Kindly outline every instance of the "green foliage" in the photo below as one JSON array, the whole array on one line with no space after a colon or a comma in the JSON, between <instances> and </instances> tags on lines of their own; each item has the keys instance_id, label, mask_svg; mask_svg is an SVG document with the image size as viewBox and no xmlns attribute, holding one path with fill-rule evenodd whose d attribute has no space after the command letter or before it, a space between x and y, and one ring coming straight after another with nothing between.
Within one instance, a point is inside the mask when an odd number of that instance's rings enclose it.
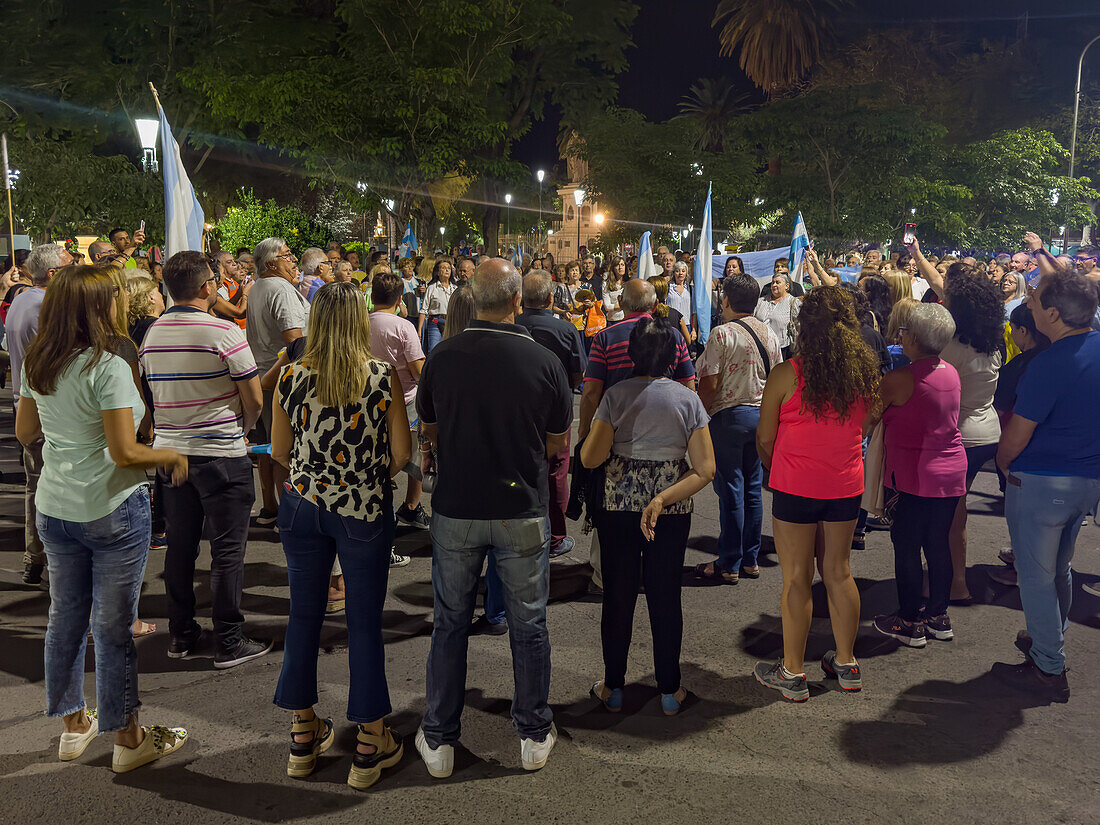
<instances>
[{"instance_id":1,"label":"green foliage","mask_svg":"<svg viewBox=\"0 0 1100 825\"><path fill-rule=\"evenodd\" d=\"M326 229L301 210L292 206L281 206L272 199L265 201L258 199L251 190L243 190L240 194L240 206L230 207L223 218L217 222L215 231L222 247L227 250L245 247L253 248L259 241L269 237L282 237L296 254L308 248L314 246L323 248L331 237Z\"/></svg>"},{"instance_id":2,"label":"green foliage","mask_svg":"<svg viewBox=\"0 0 1100 825\"><path fill-rule=\"evenodd\" d=\"M163 243L164 204L162 176L144 173L129 157L96 155L89 142L74 136L57 136L42 130L32 137L22 134L9 134L9 155L11 167L20 171L19 183L12 194L13 208L16 217L37 240L45 241L81 234L103 234L118 225L133 232L145 219L148 244Z\"/></svg>"}]
</instances>

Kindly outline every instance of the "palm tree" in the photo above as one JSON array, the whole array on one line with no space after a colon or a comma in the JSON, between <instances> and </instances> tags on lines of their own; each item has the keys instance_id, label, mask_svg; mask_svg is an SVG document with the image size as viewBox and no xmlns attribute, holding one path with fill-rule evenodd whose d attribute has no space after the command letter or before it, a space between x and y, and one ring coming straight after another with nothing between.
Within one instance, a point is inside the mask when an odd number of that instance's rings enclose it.
<instances>
[{"instance_id":1,"label":"palm tree","mask_svg":"<svg viewBox=\"0 0 1100 825\"><path fill-rule=\"evenodd\" d=\"M752 82L772 97L777 96L801 79L822 56L829 29L834 16L852 0L719 0L712 25L720 28L721 55L730 56L740 49L740 66Z\"/></svg>"},{"instance_id":2,"label":"palm tree","mask_svg":"<svg viewBox=\"0 0 1100 825\"><path fill-rule=\"evenodd\" d=\"M690 88L690 92L679 105L680 112L696 121L700 128L700 135L695 148L720 153L726 128L730 120L743 106L744 97L736 92L728 79L700 79Z\"/></svg>"}]
</instances>

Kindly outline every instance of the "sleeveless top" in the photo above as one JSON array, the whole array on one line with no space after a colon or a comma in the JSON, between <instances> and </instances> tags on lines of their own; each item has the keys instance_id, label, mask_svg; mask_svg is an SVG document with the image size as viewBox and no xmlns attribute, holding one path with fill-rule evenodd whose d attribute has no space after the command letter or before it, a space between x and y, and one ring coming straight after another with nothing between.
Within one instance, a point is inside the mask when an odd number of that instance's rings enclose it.
<instances>
[{"instance_id":1,"label":"sleeveless top","mask_svg":"<svg viewBox=\"0 0 1100 825\"><path fill-rule=\"evenodd\" d=\"M842 421L833 410L817 420L809 409L803 409L802 396L805 386L800 357L791 360L797 379L797 386L794 395L780 407L779 426L773 452L770 482L771 489L792 495L818 499L848 498L862 494L864 489L864 473L862 451L862 425L867 409L866 400L859 400L851 406L848 417Z\"/></svg>"},{"instance_id":2,"label":"sleeveless top","mask_svg":"<svg viewBox=\"0 0 1100 825\"><path fill-rule=\"evenodd\" d=\"M392 400L389 378L390 365L374 358L369 362L370 372L362 398L344 407L325 407L316 396L316 373L298 361L284 367L276 391L276 400L288 414L293 434L290 462L289 482L299 494L321 508L340 515L370 521L377 519L389 505L389 436L386 424L386 412Z\"/></svg>"},{"instance_id":3,"label":"sleeveless top","mask_svg":"<svg viewBox=\"0 0 1100 825\"><path fill-rule=\"evenodd\" d=\"M925 358L906 367L912 374L914 383L913 394L905 404L887 407L883 414L885 459L884 472L884 485L899 491L922 497L951 497L964 495L967 459L958 425L961 393L960 375L953 366L940 358Z\"/></svg>"}]
</instances>

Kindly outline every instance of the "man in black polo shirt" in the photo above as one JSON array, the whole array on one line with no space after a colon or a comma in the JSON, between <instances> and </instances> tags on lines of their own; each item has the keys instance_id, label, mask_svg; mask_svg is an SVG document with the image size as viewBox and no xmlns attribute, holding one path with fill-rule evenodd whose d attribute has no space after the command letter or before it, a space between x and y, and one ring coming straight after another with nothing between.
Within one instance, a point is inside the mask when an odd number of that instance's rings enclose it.
<instances>
[{"instance_id":1,"label":"man in black polo shirt","mask_svg":"<svg viewBox=\"0 0 1100 825\"><path fill-rule=\"evenodd\" d=\"M544 766L557 737L549 704L550 652L545 618L549 586L548 456L557 455L565 445L572 421L572 396L564 369L556 358L513 321L521 306L521 275L508 261L492 258L478 266L470 281L478 316L464 332L437 345L422 372L416 401L423 431L437 450L438 474L432 498L434 625L427 669L426 710L415 743L432 777L448 777L453 769L453 747L460 737L460 720L464 704L468 639L480 572L490 548L503 586L516 678L512 717L520 737L523 768L534 771Z\"/></svg>"},{"instance_id":2,"label":"man in black polo shirt","mask_svg":"<svg viewBox=\"0 0 1100 825\"><path fill-rule=\"evenodd\" d=\"M523 314L516 317L516 323L524 327L534 339L558 359L569 378L570 387L578 386L586 369L587 361L580 332L571 324L555 316L552 311L552 283L549 273L542 270L533 270L523 280ZM550 555L556 557L571 552L576 540L566 535L565 509L568 503L569 491L568 473L570 453L568 432L563 450L549 459L549 514L551 534Z\"/></svg>"}]
</instances>

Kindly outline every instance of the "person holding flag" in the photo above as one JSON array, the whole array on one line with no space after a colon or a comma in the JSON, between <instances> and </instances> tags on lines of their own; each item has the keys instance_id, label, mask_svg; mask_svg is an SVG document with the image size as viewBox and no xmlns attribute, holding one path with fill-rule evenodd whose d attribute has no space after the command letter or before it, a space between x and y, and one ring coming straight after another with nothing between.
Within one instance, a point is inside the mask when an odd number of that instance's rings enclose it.
<instances>
[{"instance_id":1,"label":"person holding flag","mask_svg":"<svg viewBox=\"0 0 1100 825\"><path fill-rule=\"evenodd\" d=\"M418 245L415 234L412 229L410 220L407 225L399 250L400 258L413 258L418 250Z\"/></svg>"}]
</instances>

